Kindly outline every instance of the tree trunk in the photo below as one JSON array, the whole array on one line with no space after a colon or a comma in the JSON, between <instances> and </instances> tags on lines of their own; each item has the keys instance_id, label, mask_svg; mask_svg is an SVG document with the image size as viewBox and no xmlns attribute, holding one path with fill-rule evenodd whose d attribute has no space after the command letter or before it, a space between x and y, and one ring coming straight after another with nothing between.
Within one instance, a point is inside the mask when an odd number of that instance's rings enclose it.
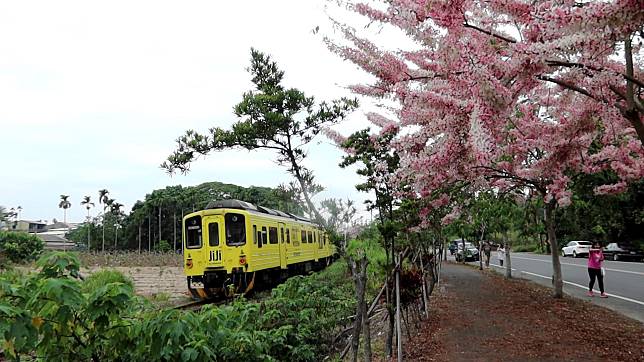
<instances>
[{"instance_id":1,"label":"tree trunk","mask_svg":"<svg viewBox=\"0 0 644 362\"><path fill-rule=\"evenodd\" d=\"M463 236L461 236L462 252L461 261L464 265L466 262L465 260L466 258L465 240ZM456 251L457 253L456 255L458 256L458 247Z\"/></svg>"},{"instance_id":2,"label":"tree trunk","mask_svg":"<svg viewBox=\"0 0 644 362\"><path fill-rule=\"evenodd\" d=\"M151 226L151 219L149 215L148 217L148 251L151 252L152 250L152 244L151 239L152 241Z\"/></svg>"},{"instance_id":3,"label":"tree trunk","mask_svg":"<svg viewBox=\"0 0 644 362\"><path fill-rule=\"evenodd\" d=\"M366 310L366 305L367 304L363 303L363 323L364 345L364 362L371 362L371 354L372 356L371 347L370 323L369 315ZM366 284L366 278L365 280L365 286Z\"/></svg>"},{"instance_id":4,"label":"tree trunk","mask_svg":"<svg viewBox=\"0 0 644 362\"><path fill-rule=\"evenodd\" d=\"M159 232L158 239L158 243L160 244L162 237L162 233L161 224L162 212L161 208L159 205L158 222L158 228Z\"/></svg>"},{"instance_id":5,"label":"tree trunk","mask_svg":"<svg viewBox=\"0 0 644 362\"><path fill-rule=\"evenodd\" d=\"M140 255L141 251L141 224L139 224L138 229L138 252Z\"/></svg>"},{"instance_id":6,"label":"tree trunk","mask_svg":"<svg viewBox=\"0 0 644 362\"><path fill-rule=\"evenodd\" d=\"M366 314L365 293L366 289L366 274L368 261L365 255L357 263L353 258L349 258L349 263L351 271L356 287L356 314L354 322L353 332L351 341L352 355L352 361L356 362L358 357L360 336L363 326L368 323L368 317ZM366 351L371 349L365 346L365 358L366 356ZM370 359L370 351L369 353L369 361ZM367 342L365 338L365 343Z\"/></svg>"},{"instance_id":7,"label":"tree trunk","mask_svg":"<svg viewBox=\"0 0 644 362\"><path fill-rule=\"evenodd\" d=\"M88 251L91 251L91 226L90 222L89 207L88 210L87 222L88 230L88 242L87 247L88 245Z\"/></svg>"},{"instance_id":8,"label":"tree trunk","mask_svg":"<svg viewBox=\"0 0 644 362\"><path fill-rule=\"evenodd\" d=\"M640 141L644 146L644 124L641 119L640 114L635 103L635 99L634 84L632 80L627 79L626 84L626 108L622 112L632 125L633 126ZM625 39L625 46L624 51L626 67L626 75L633 78L634 74L634 69L632 51L632 46L630 36Z\"/></svg>"},{"instance_id":9,"label":"tree trunk","mask_svg":"<svg viewBox=\"0 0 644 362\"><path fill-rule=\"evenodd\" d=\"M401 313L400 292L400 268L396 268L396 272L396 322L397 358L397 362L402 362L402 343L401 322L401 318L400 311Z\"/></svg>"},{"instance_id":10,"label":"tree trunk","mask_svg":"<svg viewBox=\"0 0 644 362\"><path fill-rule=\"evenodd\" d=\"M393 298L392 292L389 287L389 283L387 279L385 292L386 294L386 304L388 316L388 326L387 335L385 343L385 352L387 357L390 358L393 354L393 341L394 319L394 311L392 298Z\"/></svg>"},{"instance_id":11,"label":"tree trunk","mask_svg":"<svg viewBox=\"0 0 644 362\"><path fill-rule=\"evenodd\" d=\"M316 221L322 224L324 221L324 219L312 202L307 190L307 182L301 172L301 168L296 159L295 155L292 150L288 150L287 152L289 159L291 163L292 170L297 180L300 185L301 190L306 202L309 209L315 217ZM291 143L290 136L288 138L288 145L290 149Z\"/></svg>"},{"instance_id":12,"label":"tree trunk","mask_svg":"<svg viewBox=\"0 0 644 362\"><path fill-rule=\"evenodd\" d=\"M181 253L183 256L183 236L182 238L183 232L183 219L185 215L184 213L183 206L182 208L182 214L180 222L180 238L182 239L181 243L182 243Z\"/></svg>"},{"instance_id":13,"label":"tree trunk","mask_svg":"<svg viewBox=\"0 0 644 362\"><path fill-rule=\"evenodd\" d=\"M511 266L510 247L511 249L510 244L507 240L507 236L506 239L504 243L505 263L506 270L505 271L505 277L509 279L510 278L512 278Z\"/></svg>"},{"instance_id":14,"label":"tree trunk","mask_svg":"<svg viewBox=\"0 0 644 362\"><path fill-rule=\"evenodd\" d=\"M176 211L177 210L173 211L173 253L176 253L176 227L177 229L176 220Z\"/></svg>"},{"instance_id":15,"label":"tree trunk","mask_svg":"<svg viewBox=\"0 0 644 362\"><path fill-rule=\"evenodd\" d=\"M103 252L105 252L105 209L103 209L103 242L103 246L101 250Z\"/></svg>"},{"instance_id":16,"label":"tree trunk","mask_svg":"<svg viewBox=\"0 0 644 362\"><path fill-rule=\"evenodd\" d=\"M481 232L481 236L479 239L479 270L483 270L482 249L483 240L485 233L485 224L484 224Z\"/></svg>"},{"instance_id":17,"label":"tree trunk","mask_svg":"<svg viewBox=\"0 0 644 362\"><path fill-rule=\"evenodd\" d=\"M554 298L563 298L563 283L561 270L561 266L559 258L559 252L555 232L554 221L554 211L556 202L553 198L550 202L546 203L546 213L545 221L550 245L553 269Z\"/></svg>"},{"instance_id":18,"label":"tree trunk","mask_svg":"<svg viewBox=\"0 0 644 362\"><path fill-rule=\"evenodd\" d=\"M420 260L421 270L422 292L423 302L424 312L425 318L428 318L429 314L429 308L428 303L429 303L427 295L426 273L426 272L423 259L423 253L421 248L421 255Z\"/></svg>"}]
</instances>

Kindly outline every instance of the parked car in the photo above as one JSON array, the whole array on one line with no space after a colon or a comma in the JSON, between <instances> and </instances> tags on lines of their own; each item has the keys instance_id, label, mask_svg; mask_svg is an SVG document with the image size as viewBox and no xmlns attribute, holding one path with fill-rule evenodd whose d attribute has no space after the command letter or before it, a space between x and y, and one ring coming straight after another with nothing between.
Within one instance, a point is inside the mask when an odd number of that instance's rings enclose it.
<instances>
[{"instance_id":1,"label":"parked car","mask_svg":"<svg viewBox=\"0 0 644 362\"><path fill-rule=\"evenodd\" d=\"M635 246L631 244L625 243L610 243L605 247L603 249L603 253L606 259L610 259L615 261L622 260L627 260L644 261L644 252L640 250Z\"/></svg>"},{"instance_id":2,"label":"parked car","mask_svg":"<svg viewBox=\"0 0 644 362\"><path fill-rule=\"evenodd\" d=\"M479 261L479 251L476 246L469 242L465 242L465 251L463 251L463 244L461 243L457 244L456 261L458 262L462 261L464 256L465 261Z\"/></svg>"},{"instance_id":3,"label":"parked car","mask_svg":"<svg viewBox=\"0 0 644 362\"><path fill-rule=\"evenodd\" d=\"M592 245L591 241L570 241L566 246L562 248L562 255L565 257L570 255L575 258L579 256L587 256Z\"/></svg>"}]
</instances>

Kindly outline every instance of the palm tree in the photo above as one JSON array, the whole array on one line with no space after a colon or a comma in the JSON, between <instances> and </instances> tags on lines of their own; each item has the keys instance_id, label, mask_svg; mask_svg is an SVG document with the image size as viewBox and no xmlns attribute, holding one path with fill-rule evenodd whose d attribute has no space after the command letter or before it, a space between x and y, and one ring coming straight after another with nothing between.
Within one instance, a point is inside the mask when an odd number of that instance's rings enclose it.
<instances>
[{"instance_id":1,"label":"palm tree","mask_svg":"<svg viewBox=\"0 0 644 362\"><path fill-rule=\"evenodd\" d=\"M117 247L118 237L118 230L121 226L118 222L119 216L121 212L120 208L124 206L124 205L113 200L107 200L111 202L110 203L111 213L116 216L117 223L114 224L116 235L114 246L115 251Z\"/></svg>"},{"instance_id":2,"label":"palm tree","mask_svg":"<svg viewBox=\"0 0 644 362\"><path fill-rule=\"evenodd\" d=\"M99 190L99 201L98 199L99 204L106 204L106 203L108 199L107 194L108 196L109 192L107 189L103 189ZM103 245L102 249L104 252L105 238L105 210L107 209L107 205L106 205L102 207L104 208L103 209L102 238L102 245Z\"/></svg>"},{"instance_id":3,"label":"palm tree","mask_svg":"<svg viewBox=\"0 0 644 362\"><path fill-rule=\"evenodd\" d=\"M70 195L60 195L61 200L59 203L58 207L63 209L64 211L64 222L66 225L66 210L72 206L71 202L69 200Z\"/></svg>"},{"instance_id":4,"label":"palm tree","mask_svg":"<svg viewBox=\"0 0 644 362\"><path fill-rule=\"evenodd\" d=\"M106 218L107 214L107 209L112 209L112 206L115 201L114 199L106 198L103 202L104 206L104 210L103 221L104 219L103 226L103 234L104 236L104 231ZM103 236L103 244L102 249L104 252L105 248L105 240Z\"/></svg>"},{"instance_id":5,"label":"palm tree","mask_svg":"<svg viewBox=\"0 0 644 362\"><path fill-rule=\"evenodd\" d=\"M117 224L114 224L116 236L115 241L114 249L116 250L117 246L118 238L118 231L122 226L120 224L116 223Z\"/></svg>"},{"instance_id":6,"label":"palm tree","mask_svg":"<svg viewBox=\"0 0 644 362\"><path fill-rule=\"evenodd\" d=\"M88 242L87 247L88 245L88 252L90 249L91 237L90 216L90 209L96 205L91 201L91 197L89 196L84 196L83 202L82 200L81 202L81 206L85 206L87 210L87 217L88 237Z\"/></svg>"},{"instance_id":7,"label":"palm tree","mask_svg":"<svg viewBox=\"0 0 644 362\"><path fill-rule=\"evenodd\" d=\"M69 226L66 221L66 210L72 206L72 205L69 199L70 195L64 195L60 195L61 200L58 206L64 210L64 222L67 226L67 233L69 233ZM63 245L64 245L64 250L66 250L66 240Z\"/></svg>"}]
</instances>

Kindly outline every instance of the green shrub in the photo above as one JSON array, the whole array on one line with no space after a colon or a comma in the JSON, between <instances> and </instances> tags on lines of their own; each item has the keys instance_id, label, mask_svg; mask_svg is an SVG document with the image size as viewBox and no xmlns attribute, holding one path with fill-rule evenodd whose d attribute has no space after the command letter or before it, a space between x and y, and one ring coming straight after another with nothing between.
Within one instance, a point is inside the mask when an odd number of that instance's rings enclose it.
<instances>
[{"instance_id":1,"label":"green shrub","mask_svg":"<svg viewBox=\"0 0 644 362\"><path fill-rule=\"evenodd\" d=\"M95 273L83 282L78 279L79 259L71 253L53 252L38 259L39 272L21 276L14 273L0 273L0 341L7 359L16 360L37 356L48 361L87 360L116 361L153 361L244 360L249 361L282 360L305 361L319 360L330 351L329 347L343 320L347 321L355 309L351 278L342 278L346 273L346 263L339 262L322 272L306 277L294 277L273 290L270 298L260 304L241 299L227 306L207 306L198 312L169 309L157 310L153 305L134 295L130 281L120 273L109 270Z\"/></svg>"},{"instance_id":2,"label":"green shrub","mask_svg":"<svg viewBox=\"0 0 644 362\"><path fill-rule=\"evenodd\" d=\"M134 289L134 285L132 279L120 272L116 270L105 269L96 272L87 277L83 283L82 288L83 292L90 292L101 287L110 283L121 283L127 286L132 289Z\"/></svg>"},{"instance_id":3,"label":"green shrub","mask_svg":"<svg viewBox=\"0 0 644 362\"><path fill-rule=\"evenodd\" d=\"M36 236L23 232L13 232L0 231L0 253L5 255L10 261L17 263L22 263L35 260L42 251L44 247L44 242Z\"/></svg>"},{"instance_id":4,"label":"green shrub","mask_svg":"<svg viewBox=\"0 0 644 362\"><path fill-rule=\"evenodd\" d=\"M158 252L168 252L172 251L172 248L168 242L169 241L163 240L162 239L159 243L154 246L154 250Z\"/></svg>"}]
</instances>

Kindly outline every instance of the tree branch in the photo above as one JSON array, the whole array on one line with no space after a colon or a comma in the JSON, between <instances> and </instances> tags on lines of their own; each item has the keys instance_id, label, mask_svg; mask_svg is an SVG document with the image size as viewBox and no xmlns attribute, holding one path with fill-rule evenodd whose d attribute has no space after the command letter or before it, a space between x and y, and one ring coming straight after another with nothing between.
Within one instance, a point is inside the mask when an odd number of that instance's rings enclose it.
<instances>
[{"instance_id":1,"label":"tree branch","mask_svg":"<svg viewBox=\"0 0 644 362\"><path fill-rule=\"evenodd\" d=\"M463 25L466 29L467 28L473 29L491 36L509 43L516 43L517 41L499 34L494 33L491 31L480 28L474 25L469 24L466 20Z\"/></svg>"},{"instance_id":2,"label":"tree branch","mask_svg":"<svg viewBox=\"0 0 644 362\"><path fill-rule=\"evenodd\" d=\"M602 101L599 99L586 90L573 84L571 84L562 80L556 79L551 77L540 75L542 76L537 76L538 79L551 82L559 85L564 88L578 92L598 101Z\"/></svg>"},{"instance_id":3,"label":"tree branch","mask_svg":"<svg viewBox=\"0 0 644 362\"><path fill-rule=\"evenodd\" d=\"M557 66L568 67L583 68L588 69L599 72L605 71L612 72L611 70L599 67L595 67L587 65L580 63L571 62L559 60L546 60L546 64L550 66ZM637 79L633 76L632 72L629 74L627 69L627 74L616 72L614 72L622 76L625 80L630 81L636 84L640 87L644 88L644 82ZM632 57L631 62L632 64Z\"/></svg>"}]
</instances>

